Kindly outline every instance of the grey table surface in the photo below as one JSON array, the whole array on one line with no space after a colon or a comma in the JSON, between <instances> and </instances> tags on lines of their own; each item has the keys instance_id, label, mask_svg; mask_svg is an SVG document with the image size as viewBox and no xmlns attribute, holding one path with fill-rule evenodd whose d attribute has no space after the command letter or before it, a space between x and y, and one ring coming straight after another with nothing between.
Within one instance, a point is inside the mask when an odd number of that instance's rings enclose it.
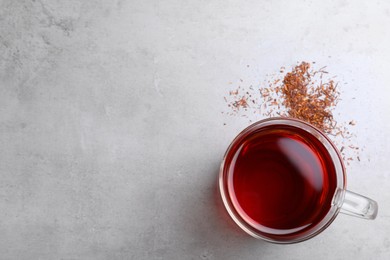
<instances>
[{"instance_id":1,"label":"grey table surface","mask_svg":"<svg viewBox=\"0 0 390 260\"><path fill-rule=\"evenodd\" d=\"M390 72L390 1L195 1L179 0L156 1L134 0L102 1L0 0L0 259L390 259L390 148ZM378 219L371 221L340 215L326 231L309 241L292 245L274 245L254 239L239 230L225 212L217 191L218 168L224 152L233 137L248 124L248 118L221 114L228 109L223 99L230 89L240 84L258 86L268 74L277 71L282 66L290 66L301 60L315 61L328 67L342 83L342 100L337 108L338 120L356 120L357 124L353 129L359 146L364 148L360 153L361 161L353 161L348 167L348 188L378 200L380 208ZM254 114L252 121L262 117Z\"/></svg>"}]
</instances>

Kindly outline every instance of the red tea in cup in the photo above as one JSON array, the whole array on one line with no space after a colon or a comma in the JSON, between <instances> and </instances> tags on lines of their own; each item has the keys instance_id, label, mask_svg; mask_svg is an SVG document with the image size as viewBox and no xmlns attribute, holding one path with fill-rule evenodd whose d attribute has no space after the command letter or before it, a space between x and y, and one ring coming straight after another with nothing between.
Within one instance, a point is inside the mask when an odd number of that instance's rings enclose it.
<instances>
[{"instance_id":1,"label":"red tea in cup","mask_svg":"<svg viewBox=\"0 0 390 260\"><path fill-rule=\"evenodd\" d=\"M229 213L238 225L249 234L272 242L283 243L298 242L309 238L317 234L327 227L337 215L343 202L345 194L345 183L344 168L340 157L336 149L326 136L317 129L303 122L297 120L276 118L259 122L246 129L233 141L226 154L221 167L220 180L220 187L223 200Z\"/></svg>"}]
</instances>

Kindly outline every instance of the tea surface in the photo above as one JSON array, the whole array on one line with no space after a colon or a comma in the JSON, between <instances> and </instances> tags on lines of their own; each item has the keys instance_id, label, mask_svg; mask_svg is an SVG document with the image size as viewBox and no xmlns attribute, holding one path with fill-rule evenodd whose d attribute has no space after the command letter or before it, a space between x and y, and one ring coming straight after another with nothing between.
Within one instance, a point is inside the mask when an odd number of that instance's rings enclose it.
<instances>
[{"instance_id":1,"label":"tea surface","mask_svg":"<svg viewBox=\"0 0 390 260\"><path fill-rule=\"evenodd\" d=\"M298 128L287 126L281 126L276 130L272 128L259 130L251 134L232 147L227 157L227 161L229 173L229 193L234 206L243 219L249 224L265 233L279 235L290 234L308 229L322 220L330 209L337 182L335 170L331 157L322 143L309 133Z\"/></svg>"}]
</instances>

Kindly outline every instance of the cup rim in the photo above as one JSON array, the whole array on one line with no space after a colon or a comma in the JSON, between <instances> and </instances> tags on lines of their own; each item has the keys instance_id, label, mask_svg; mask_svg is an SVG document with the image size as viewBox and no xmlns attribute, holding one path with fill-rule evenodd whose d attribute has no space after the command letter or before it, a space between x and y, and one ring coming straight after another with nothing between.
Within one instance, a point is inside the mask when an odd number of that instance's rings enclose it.
<instances>
[{"instance_id":1,"label":"cup rim","mask_svg":"<svg viewBox=\"0 0 390 260\"><path fill-rule=\"evenodd\" d=\"M220 167L219 180L219 189L225 207L233 221L244 231L248 234L258 239L261 239L272 243L283 244L288 244L301 242L309 239L317 235L326 229L334 220L340 211L345 194L346 188L346 179L345 168L342 157L340 153L334 144L326 134L316 127L304 121L298 119L281 117L273 117L255 122L240 132L232 141L225 153ZM259 230L248 224L235 208L230 198L228 185L226 180L228 179L227 173L225 165L227 156L235 144L241 141L248 135L259 129L273 125L285 125L295 127L304 130L319 140L324 145L332 160L335 168L336 178L337 182L330 209L323 219L300 236L291 238L285 237L282 239L277 239L265 236Z\"/></svg>"}]
</instances>

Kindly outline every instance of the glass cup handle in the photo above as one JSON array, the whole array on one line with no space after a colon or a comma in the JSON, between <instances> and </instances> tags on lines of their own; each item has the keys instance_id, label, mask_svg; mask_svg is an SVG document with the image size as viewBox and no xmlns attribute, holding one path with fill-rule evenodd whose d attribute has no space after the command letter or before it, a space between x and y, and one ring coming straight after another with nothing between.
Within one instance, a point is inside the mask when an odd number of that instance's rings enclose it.
<instances>
[{"instance_id":1,"label":"glass cup handle","mask_svg":"<svg viewBox=\"0 0 390 260\"><path fill-rule=\"evenodd\" d=\"M372 220L376 218L378 211L378 206L377 202L368 198L353 192L346 190L344 200L340 212L349 215Z\"/></svg>"}]
</instances>

